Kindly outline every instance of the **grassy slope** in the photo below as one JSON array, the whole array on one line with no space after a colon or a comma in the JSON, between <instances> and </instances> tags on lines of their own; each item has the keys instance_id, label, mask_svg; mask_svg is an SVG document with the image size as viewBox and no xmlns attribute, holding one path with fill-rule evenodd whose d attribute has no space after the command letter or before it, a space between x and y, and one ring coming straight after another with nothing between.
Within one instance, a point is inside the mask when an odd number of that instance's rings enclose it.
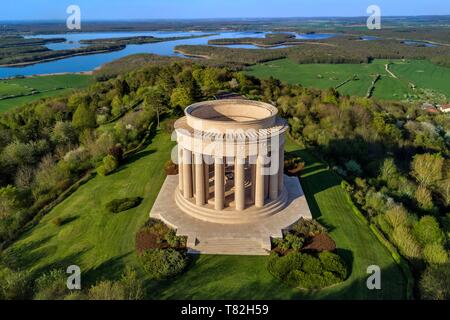
<instances>
[{"instance_id":1,"label":"grassy slope","mask_svg":"<svg viewBox=\"0 0 450 320\"><path fill-rule=\"evenodd\" d=\"M420 88L429 88L437 90L446 95L449 100L450 98L450 68L436 65L426 60L418 60L414 61L408 61L405 63L397 63L391 66L391 70L398 76L403 79L410 81Z\"/></svg>"},{"instance_id":2,"label":"grassy slope","mask_svg":"<svg viewBox=\"0 0 450 320\"><path fill-rule=\"evenodd\" d=\"M105 277L116 277L124 265L136 263L134 251L134 233L145 220L164 178L163 165L169 154L172 145L168 135L159 133L146 150L141 152L123 168L109 177L96 177L82 187L43 219L41 223L27 233L7 251L7 256L16 258L19 265L41 271L55 265L79 264L87 281ZM160 299L202 299L226 298L245 299L343 298L404 298L404 283L402 275L388 253L371 234L367 226L363 225L352 213L346 202L337 178L307 153L291 143L286 150L301 153L308 165L302 183L314 216L331 229L331 233L342 253L352 267L352 274L346 282L338 286L313 294L307 294L290 288L274 279L266 270L267 257L225 256L204 255L194 258L190 269L178 278L161 282L148 282L149 298ZM134 195L144 196L144 203L138 208L116 215L105 213L103 203L113 198ZM382 290L377 292L366 290L366 267L377 263L382 269ZM57 217L74 217L74 220L61 227L57 227L50 222Z\"/></svg>"},{"instance_id":3,"label":"grassy slope","mask_svg":"<svg viewBox=\"0 0 450 320\"><path fill-rule=\"evenodd\" d=\"M22 267L27 267L34 271L39 272L53 266L76 264L80 266L85 276L84 280L93 280L99 277L117 276L116 271L120 272L124 263L134 263L135 259L134 248L134 241L135 233L145 221L162 184L165 178L163 167L165 162L169 159L172 146L169 135L161 133L155 137L151 145L134 156L114 174L106 177L97 176L81 187L73 194L42 219L40 223L22 236L20 240L7 250L6 256L18 260L17 264ZM140 206L123 213L117 214L108 213L104 208L104 204L112 199L126 196L141 196L145 199ZM58 227L51 222L57 217L69 220L64 226Z\"/></svg>"},{"instance_id":4,"label":"grassy slope","mask_svg":"<svg viewBox=\"0 0 450 320\"><path fill-rule=\"evenodd\" d=\"M365 96L375 74L381 74L381 79L377 82L373 97L383 99L403 99L403 95L408 93L413 94L414 92L408 87L408 82L413 82L421 88L429 88L437 90L445 94L450 98L450 87L446 84L450 76L450 68L441 67L433 64L427 61L413 60L405 62L396 59L390 67L391 71L399 77L399 79L395 79L386 72L384 65L390 61L386 60L376 60L370 64L299 64L287 59L273 61L258 65L251 68L248 73L255 76L265 78L272 76L281 80L294 84L300 84L307 87L312 87L323 89L334 87L357 74L359 79L358 81L352 81L342 86L338 89L341 93L351 95ZM324 78L318 78L319 74Z\"/></svg>"},{"instance_id":5,"label":"grassy slope","mask_svg":"<svg viewBox=\"0 0 450 320\"><path fill-rule=\"evenodd\" d=\"M39 91L47 91L35 95L19 97L5 100L0 100L0 112L6 111L33 101L43 98L63 94L73 89L82 88L88 86L92 81L93 77L88 75L70 74L61 75L39 76L29 78L5 80L0 81L0 96L21 94L28 93L35 89Z\"/></svg>"}]
</instances>

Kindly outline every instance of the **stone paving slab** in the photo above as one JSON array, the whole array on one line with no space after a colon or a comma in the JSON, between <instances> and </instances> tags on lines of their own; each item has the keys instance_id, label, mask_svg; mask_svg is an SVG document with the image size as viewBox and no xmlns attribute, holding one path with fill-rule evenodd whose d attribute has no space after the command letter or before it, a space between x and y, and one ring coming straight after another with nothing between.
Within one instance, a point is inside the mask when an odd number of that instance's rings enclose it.
<instances>
[{"instance_id":1,"label":"stone paving slab","mask_svg":"<svg viewBox=\"0 0 450 320\"><path fill-rule=\"evenodd\" d=\"M285 186L288 192L288 205L278 213L267 217L263 217L257 221L251 223L235 224L224 224L208 222L194 218L179 208L175 202L175 195L178 185L178 175L167 176L150 213L151 217L162 220L177 231L177 235L188 237L188 243L189 251L193 253L220 254L268 254L267 248L270 244L270 238L281 238L283 230L287 229L302 217L308 219L313 219L300 183L297 177L284 177ZM221 246L217 243L222 239L225 246ZM225 248L227 243L229 248Z\"/></svg>"}]
</instances>

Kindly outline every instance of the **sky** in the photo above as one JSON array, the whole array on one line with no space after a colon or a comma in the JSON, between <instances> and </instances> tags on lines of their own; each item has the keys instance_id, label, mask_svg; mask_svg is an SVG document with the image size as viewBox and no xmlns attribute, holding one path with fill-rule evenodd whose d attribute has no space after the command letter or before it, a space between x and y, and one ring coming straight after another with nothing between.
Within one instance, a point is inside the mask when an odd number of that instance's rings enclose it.
<instances>
[{"instance_id":1,"label":"sky","mask_svg":"<svg viewBox=\"0 0 450 320\"><path fill-rule=\"evenodd\" d=\"M412 15L450 15L450 0L444 0L308 0L55 0L2 0L0 7L0 20L65 20L68 15L65 11L69 5L75 4L81 8L82 19L89 20L106 20L163 19L230 18L297 17L337 17L366 16L367 7L374 4L381 8L381 14L385 16Z\"/></svg>"}]
</instances>

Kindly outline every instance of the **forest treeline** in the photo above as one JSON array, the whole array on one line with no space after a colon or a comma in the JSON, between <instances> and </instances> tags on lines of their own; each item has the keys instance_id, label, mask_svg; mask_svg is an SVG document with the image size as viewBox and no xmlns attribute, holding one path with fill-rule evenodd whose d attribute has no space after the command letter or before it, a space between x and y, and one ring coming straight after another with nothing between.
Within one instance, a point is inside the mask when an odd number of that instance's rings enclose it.
<instances>
[{"instance_id":1,"label":"forest treeline","mask_svg":"<svg viewBox=\"0 0 450 320\"><path fill-rule=\"evenodd\" d=\"M374 59L428 59L434 63L442 65L449 66L450 46L442 46L428 47L421 45L409 45L400 40L379 39L377 40L361 40L359 36L341 35L333 38L317 40L310 40L302 42L287 48L273 49L269 50L255 49L236 49L225 47L220 47L196 45L180 45L174 49L187 55L200 56L206 56L212 59L223 62L247 65L283 58L289 58L298 63L369 63ZM233 39L233 43L248 43L249 38ZM214 40L214 44L221 44L221 39Z\"/></svg>"}]
</instances>

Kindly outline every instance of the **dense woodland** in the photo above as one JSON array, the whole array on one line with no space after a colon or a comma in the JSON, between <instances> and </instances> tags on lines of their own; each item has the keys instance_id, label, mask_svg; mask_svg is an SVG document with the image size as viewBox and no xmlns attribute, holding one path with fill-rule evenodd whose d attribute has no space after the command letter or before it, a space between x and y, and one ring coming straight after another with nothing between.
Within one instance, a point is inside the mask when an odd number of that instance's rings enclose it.
<instances>
[{"instance_id":1,"label":"dense woodland","mask_svg":"<svg viewBox=\"0 0 450 320\"><path fill-rule=\"evenodd\" d=\"M98 174L106 175L119 165L123 153L136 147L146 135L152 123L158 125L160 117L182 115L182 108L196 101L209 99L220 90L237 92L251 99L262 100L275 104L289 123L291 136L312 152L322 157L349 183L347 187L355 202L371 221L376 224L409 262L417 280L418 297L434 299L449 298L448 240L450 229L450 174L449 143L450 118L443 114L427 114L414 105L375 101L369 99L341 96L334 90L314 90L295 85L286 85L275 79L259 80L230 69L206 66L187 62L149 64L141 69L110 78L105 74L89 88L64 97L46 99L0 115L0 240L5 246L16 238L41 209L88 172L97 169Z\"/></svg>"}]
</instances>

